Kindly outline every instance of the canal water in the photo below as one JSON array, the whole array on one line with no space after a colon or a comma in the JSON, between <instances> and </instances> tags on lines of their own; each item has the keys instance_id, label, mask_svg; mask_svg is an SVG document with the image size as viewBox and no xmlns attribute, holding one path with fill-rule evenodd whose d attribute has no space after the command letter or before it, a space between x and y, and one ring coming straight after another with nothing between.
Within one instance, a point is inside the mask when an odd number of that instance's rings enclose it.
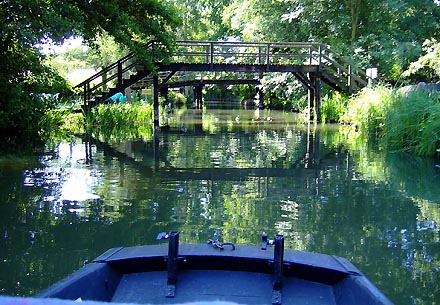
<instances>
[{"instance_id":1,"label":"canal water","mask_svg":"<svg viewBox=\"0 0 440 305\"><path fill-rule=\"evenodd\" d=\"M177 111L170 119L170 128L164 128L153 137L130 139L103 138L98 136L79 137L46 145L43 151L26 156L2 155L0 162L0 295L32 295L87 263L104 251L112 247L159 243L155 238L160 231L181 230L181 243L204 243L210 238L238 244L259 245L262 233L284 234L287 248L337 255L347 258L366 274L368 278L396 304L434 304L440 300L439 274L440 254L439 230L440 212L440 169L436 166L440 161L384 152L351 134L348 128L333 125L319 126L301 124L294 113L251 110L205 110Z\"/></svg>"}]
</instances>

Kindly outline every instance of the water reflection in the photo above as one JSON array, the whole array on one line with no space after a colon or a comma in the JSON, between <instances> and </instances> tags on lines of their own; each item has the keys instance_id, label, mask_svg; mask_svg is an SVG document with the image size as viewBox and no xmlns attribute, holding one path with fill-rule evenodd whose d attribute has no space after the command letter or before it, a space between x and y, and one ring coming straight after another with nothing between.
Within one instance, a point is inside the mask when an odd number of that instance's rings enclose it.
<instances>
[{"instance_id":1,"label":"water reflection","mask_svg":"<svg viewBox=\"0 0 440 305\"><path fill-rule=\"evenodd\" d=\"M46 152L39 156L39 165L19 167L0 162L3 183L0 206L1 233L0 244L0 288L2 294L30 295L69 273L110 247L157 243L154 238L159 231L182 230L181 241L203 243L211 237L240 244L259 244L261 232L285 234L287 248L320 252L343 256L351 260L397 304L422 304L435 302L439 297L439 229L440 177L433 160L417 159L408 156L388 155L364 147L365 142L353 140L337 128L317 128L296 123L293 114L274 112L203 110L177 113L169 129L160 131L155 137L108 142L91 137L47 147Z\"/></svg>"}]
</instances>

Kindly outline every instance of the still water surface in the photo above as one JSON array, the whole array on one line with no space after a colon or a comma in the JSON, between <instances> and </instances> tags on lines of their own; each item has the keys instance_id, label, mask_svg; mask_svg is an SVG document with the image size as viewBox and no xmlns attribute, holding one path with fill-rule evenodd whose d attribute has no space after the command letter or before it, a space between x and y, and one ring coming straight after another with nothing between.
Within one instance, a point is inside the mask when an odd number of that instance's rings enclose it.
<instances>
[{"instance_id":1,"label":"still water surface","mask_svg":"<svg viewBox=\"0 0 440 305\"><path fill-rule=\"evenodd\" d=\"M287 248L325 253L344 257L352 261L396 304L434 304L440 300L439 274L440 256L439 230L437 223L440 219L440 171L436 166L436 160L415 158L407 155L388 154L369 148L366 142L351 136L339 126L309 126L297 123L295 115L290 113L243 110L188 110L177 113L170 121L171 127L157 134L156 139L104 140L91 137L47 145L44 152L29 157L3 156L0 160L0 295L32 295L85 264L110 247L156 244L155 236L161 231L181 230L181 243L204 243L210 238L241 244L259 245L261 233L284 234Z\"/></svg>"}]
</instances>

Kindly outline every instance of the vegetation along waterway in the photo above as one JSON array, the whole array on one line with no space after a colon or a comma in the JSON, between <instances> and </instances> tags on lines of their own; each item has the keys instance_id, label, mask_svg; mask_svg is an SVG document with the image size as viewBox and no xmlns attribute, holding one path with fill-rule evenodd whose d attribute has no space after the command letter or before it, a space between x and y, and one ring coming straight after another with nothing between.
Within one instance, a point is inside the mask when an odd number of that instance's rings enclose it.
<instances>
[{"instance_id":1,"label":"vegetation along waterway","mask_svg":"<svg viewBox=\"0 0 440 305\"><path fill-rule=\"evenodd\" d=\"M3 155L0 160L0 293L6 295L32 295L85 264L107 249L113 247L156 243L157 232L180 230L182 243L204 243L210 238L241 244L259 244L261 232L285 234L287 248L325 253L342 256L352 261L396 304L433 304L440 299L439 277L440 251L439 235L440 173L435 160L404 154L388 154L372 149L363 141L350 136L344 128L335 125L317 126L297 123L295 114L275 111L241 110L204 110L181 111L170 120L170 128L159 131L155 142L151 136L137 139L115 139L107 141L92 137L83 137L47 144L40 154L19 157Z\"/></svg>"}]
</instances>

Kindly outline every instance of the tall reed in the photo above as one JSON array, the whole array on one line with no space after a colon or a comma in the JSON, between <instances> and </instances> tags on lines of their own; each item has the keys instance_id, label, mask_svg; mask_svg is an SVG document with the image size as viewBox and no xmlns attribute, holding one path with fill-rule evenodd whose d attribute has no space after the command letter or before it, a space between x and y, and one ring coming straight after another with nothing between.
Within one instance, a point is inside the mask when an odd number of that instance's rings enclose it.
<instances>
[{"instance_id":1,"label":"tall reed","mask_svg":"<svg viewBox=\"0 0 440 305\"><path fill-rule=\"evenodd\" d=\"M38 123L40 129L39 132L39 136L46 142L56 141L63 140L70 140L74 134L75 135L84 133L84 121L83 117L81 113L76 113L72 110L71 106L66 103L60 103L56 108L52 109L47 109L44 113L40 119Z\"/></svg>"},{"instance_id":2,"label":"tall reed","mask_svg":"<svg viewBox=\"0 0 440 305\"><path fill-rule=\"evenodd\" d=\"M87 126L87 132L94 133L101 135L106 139L111 138L123 137L124 138L138 138L151 135L153 129L152 125L153 113L153 107L147 103L141 102L134 102L132 103L122 103L118 104L114 103L108 104L101 104L93 108L91 112L87 116L86 120Z\"/></svg>"},{"instance_id":3,"label":"tall reed","mask_svg":"<svg viewBox=\"0 0 440 305\"><path fill-rule=\"evenodd\" d=\"M385 121L385 128L383 136L383 140L390 149L397 151L409 151L422 156L431 156L435 154L436 149L440 147L440 106L438 93L424 89L418 89L407 92L399 91L395 92L393 102L387 110Z\"/></svg>"},{"instance_id":4,"label":"tall reed","mask_svg":"<svg viewBox=\"0 0 440 305\"><path fill-rule=\"evenodd\" d=\"M371 140L378 140L386 148L391 151L407 151L422 156L433 156L437 153L436 151L440 146L440 112L439 93L423 89L417 89L404 91L383 86L379 86L375 88L367 88L363 90L349 102L347 110L342 119L343 122L348 123L364 135Z\"/></svg>"},{"instance_id":5,"label":"tall reed","mask_svg":"<svg viewBox=\"0 0 440 305\"><path fill-rule=\"evenodd\" d=\"M379 86L375 88L365 88L360 93L350 100L347 107L347 111L343 116L341 120L343 123L347 123L371 139L378 138L382 134L385 120L385 114L390 104L392 104L393 96L393 90L384 86Z\"/></svg>"},{"instance_id":6,"label":"tall reed","mask_svg":"<svg viewBox=\"0 0 440 305\"><path fill-rule=\"evenodd\" d=\"M329 95L325 95L322 99L321 106L321 119L323 123L336 123L340 121L347 109L347 105L349 100L349 97L345 95L338 92L334 92Z\"/></svg>"}]
</instances>

